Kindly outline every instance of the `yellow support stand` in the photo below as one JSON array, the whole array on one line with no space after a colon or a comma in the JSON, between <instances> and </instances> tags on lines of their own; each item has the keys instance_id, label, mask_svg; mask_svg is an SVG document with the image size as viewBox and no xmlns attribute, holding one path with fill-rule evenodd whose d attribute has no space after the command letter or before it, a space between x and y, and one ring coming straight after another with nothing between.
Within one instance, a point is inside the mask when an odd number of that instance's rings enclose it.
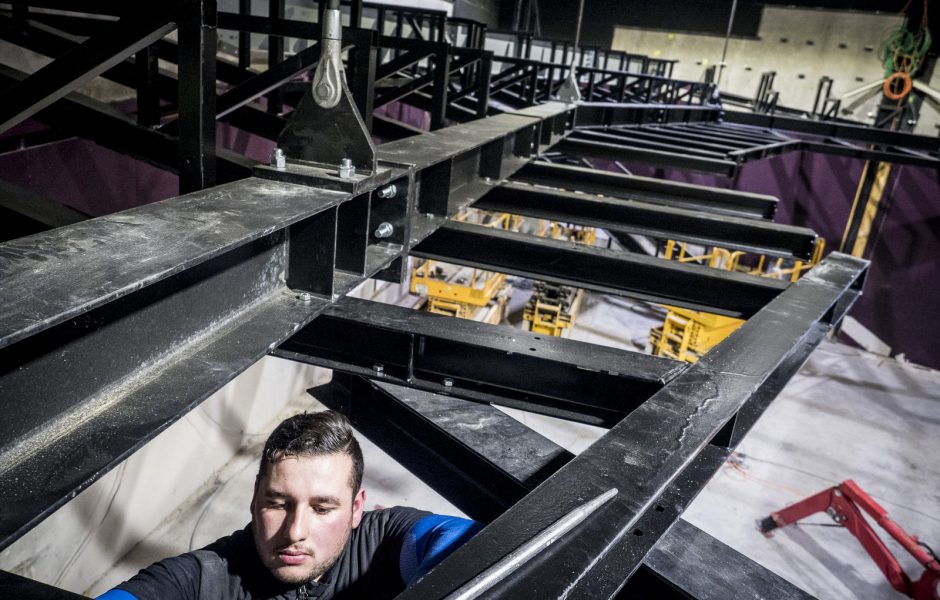
<instances>
[{"instance_id":1,"label":"yellow support stand","mask_svg":"<svg viewBox=\"0 0 940 600\"><path fill-rule=\"evenodd\" d=\"M567 286L536 282L534 291L532 296L525 306L523 316L527 329L535 333L558 337L565 335L566 331L572 326L580 310L580 306L583 298L583 290Z\"/></svg>"},{"instance_id":2,"label":"yellow support stand","mask_svg":"<svg viewBox=\"0 0 940 600\"><path fill-rule=\"evenodd\" d=\"M652 354L694 363L743 324L744 320L676 307L667 306L668 311L662 326L651 329L649 339ZM749 273L756 276L784 279L795 281L810 268L821 260L825 244L824 239L818 237L810 261L793 261L789 264L784 264L784 259L778 258L768 270L766 256L761 256L756 267L749 269L740 265L740 259L746 253L739 251L732 252L721 248L712 248L710 252L702 254L690 254L686 244L668 240L664 252L664 258L684 263L695 263L712 268Z\"/></svg>"}]
</instances>

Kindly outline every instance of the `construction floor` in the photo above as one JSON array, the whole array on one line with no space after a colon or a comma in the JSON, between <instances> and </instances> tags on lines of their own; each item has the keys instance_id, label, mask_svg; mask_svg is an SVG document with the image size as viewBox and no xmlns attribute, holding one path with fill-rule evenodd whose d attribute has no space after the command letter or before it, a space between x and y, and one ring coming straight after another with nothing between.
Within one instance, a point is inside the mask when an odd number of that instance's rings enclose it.
<instances>
[{"instance_id":1,"label":"construction floor","mask_svg":"<svg viewBox=\"0 0 940 600\"><path fill-rule=\"evenodd\" d=\"M732 460L721 469L682 517L820 599L895 599L905 597L895 592L856 540L843 528L816 526L833 523L823 514L780 530L768 539L756 530L755 522L770 512L844 480L851 478L887 509L891 518L940 552L940 372L877 356L828 340L819 347L739 446ZM248 508L260 446L238 455L209 483L122 560L110 573L86 592L94 597L157 559L203 546L249 522ZM588 294L571 338L641 351L651 327L662 317L642 303ZM365 484L369 506L412 505L437 512L459 514L451 505L365 439L363 443L366 460ZM604 430L509 410L510 414L576 454L592 443ZM920 576L919 565L891 540L888 545L914 579ZM299 395L288 412L311 409L311 399Z\"/></svg>"}]
</instances>

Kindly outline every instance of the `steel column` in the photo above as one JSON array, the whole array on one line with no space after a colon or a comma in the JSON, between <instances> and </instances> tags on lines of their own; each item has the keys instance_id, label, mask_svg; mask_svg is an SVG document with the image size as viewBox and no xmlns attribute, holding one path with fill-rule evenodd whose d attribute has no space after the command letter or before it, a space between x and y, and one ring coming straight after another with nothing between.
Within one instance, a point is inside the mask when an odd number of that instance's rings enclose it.
<instances>
[{"instance_id":1,"label":"steel column","mask_svg":"<svg viewBox=\"0 0 940 600\"><path fill-rule=\"evenodd\" d=\"M824 332L842 317L857 296L868 262L834 253L744 324L731 338L677 377L614 428L505 513L415 585L398 596L400 600L443 598L577 505L614 487L620 493L563 539L555 543L519 571L504 578L489 592L503 598L545 598L596 599L614 597L679 514L723 461L724 453L711 443L737 414L757 397L779 391L778 373L794 371L807 357Z\"/></svg>"},{"instance_id":2,"label":"steel column","mask_svg":"<svg viewBox=\"0 0 940 600\"><path fill-rule=\"evenodd\" d=\"M179 45L179 153L180 157L179 178L180 193L195 191L214 185L216 180L216 69L216 0L197 0L180 4Z\"/></svg>"}]
</instances>

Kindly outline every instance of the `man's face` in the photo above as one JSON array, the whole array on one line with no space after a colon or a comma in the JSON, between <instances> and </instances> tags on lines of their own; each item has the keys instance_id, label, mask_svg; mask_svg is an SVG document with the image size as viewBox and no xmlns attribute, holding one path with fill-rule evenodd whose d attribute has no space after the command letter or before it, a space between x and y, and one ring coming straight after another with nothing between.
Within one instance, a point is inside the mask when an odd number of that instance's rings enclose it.
<instances>
[{"instance_id":1,"label":"man's face","mask_svg":"<svg viewBox=\"0 0 940 600\"><path fill-rule=\"evenodd\" d=\"M257 551L262 561L275 577L286 583L298 584L317 579L334 563L341 553L351 532L360 523L365 500L365 492L361 489L354 494L349 483L353 460L346 454L330 454L321 456L286 457L265 467L257 480L251 505L252 523Z\"/></svg>"}]
</instances>

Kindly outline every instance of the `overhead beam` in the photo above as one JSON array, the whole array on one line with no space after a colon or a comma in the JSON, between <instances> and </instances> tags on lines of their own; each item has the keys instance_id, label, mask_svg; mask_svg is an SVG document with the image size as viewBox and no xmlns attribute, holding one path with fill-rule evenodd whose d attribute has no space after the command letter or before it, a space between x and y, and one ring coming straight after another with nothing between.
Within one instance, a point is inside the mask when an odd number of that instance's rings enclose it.
<instances>
[{"instance_id":1,"label":"overhead beam","mask_svg":"<svg viewBox=\"0 0 940 600\"><path fill-rule=\"evenodd\" d=\"M376 379L483 402L499 401L514 407L595 425L612 426L685 368L684 363L658 357L460 319L354 298L344 298L277 348L275 355ZM532 375L520 378L520 372Z\"/></svg>"},{"instance_id":2,"label":"overhead beam","mask_svg":"<svg viewBox=\"0 0 940 600\"><path fill-rule=\"evenodd\" d=\"M512 176L512 180L575 191L580 191L605 196L641 201L654 204L709 211L720 214L751 218L772 219L779 201L772 196L711 187L565 165L558 165L542 161L532 161Z\"/></svg>"},{"instance_id":3,"label":"overhead beam","mask_svg":"<svg viewBox=\"0 0 940 600\"><path fill-rule=\"evenodd\" d=\"M755 313L787 287L787 283L734 272L721 271L700 266L538 237L457 222L451 222L436 231L411 251L416 256L504 272L529 278L576 286L601 292L629 296L653 302L669 304L745 318Z\"/></svg>"},{"instance_id":4,"label":"overhead beam","mask_svg":"<svg viewBox=\"0 0 940 600\"><path fill-rule=\"evenodd\" d=\"M563 153L583 157L625 162L651 163L661 167L671 167L719 174L728 177L733 176L738 164L726 159L703 156L694 156L680 152L672 152L648 148L643 148L633 145L569 138L556 145L555 149Z\"/></svg>"},{"instance_id":5,"label":"overhead beam","mask_svg":"<svg viewBox=\"0 0 940 600\"><path fill-rule=\"evenodd\" d=\"M473 205L479 209L516 214L644 235L660 240L677 240L767 255L810 259L815 246L816 234L807 228L673 207L660 206L636 201L602 197L597 195L563 191L510 182L499 185Z\"/></svg>"},{"instance_id":6,"label":"overhead beam","mask_svg":"<svg viewBox=\"0 0 940 600\"><path fill-rule=\"evenodd\" d=\"M767 114L736 111L726 111L722 117L723 122L795 132L889 146L903 147L930 152L940 152L940 140L935 136L927 136L891 131L867 126L835 121L822 121Z\"/></svg>"}]
</instances>

